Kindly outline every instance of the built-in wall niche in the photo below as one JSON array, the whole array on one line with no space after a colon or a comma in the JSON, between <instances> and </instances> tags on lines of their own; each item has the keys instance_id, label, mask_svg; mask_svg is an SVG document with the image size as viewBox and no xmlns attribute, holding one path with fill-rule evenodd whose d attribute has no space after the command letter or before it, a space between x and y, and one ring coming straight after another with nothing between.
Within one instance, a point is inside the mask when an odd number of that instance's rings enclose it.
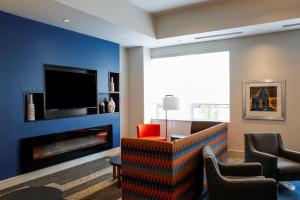
<instances>
[{"instance_id":1,"label":"built-in wall niche","mask_svg":"<svg viewBox=\"0 0 300 200\"><path fill-rule=\"evenodd\" d=\"M119 86L119 73L113 72L109 72L109 92L112 93L116 92L116 93L120 91ZM111 85L112 81L114 85L114 89L112 91Z\"/></svg>"},{"instance_id":2,"label":"built-in wall niche","mask_svg":"<svg viewBox=\"0 0 300 200\"><path fill-rule=\"evenodd\" d=\"M120 110L120 101L119 92L120 88L119 81L119 73L115 72L110 72L107 74L108 84L106 86L105 91L97 91L97 70L92 70L69 67L58 66L50 65L45 65L45 92L25 92L24 99L24 121L28 122L61 118L89 115L105 114L112 113L109 108L109 102L112 98L115 104L115 108L113 113L118 113ZM59 87L60 85L64 85L67 83L55 83L56 78L52 76L56 75L61 76L58 80L63 79L63 76L70 76L79 76L85 81L88 77L90 82L93 81L93 76L94 78L95 103L91 106L88 101L86 105L91 107L76 107L75 102L71 101L79 98L70 98L66 101L60 104L55 98L49 98L51 91L52 97L55 92L55 88ZM52 86L49 87L49 81L46 80L50 78L48 77L52 78ZM76 92L76 88L71 83L71 90ZM78 88L80 85L81 81L76 81ZM80 95L80 98L85 98L86 95ZM69 91L67 87L64 91ZM59 91L56 93L61 94L61 92ZM69 106L67 102L71 102ZM74 103L74 109L72 106ZM32 115L36 115L33 118ZM102 82L99 84L103 84Z\"/></svg>"},{"instance_id":3,"label":"built-in wall niche","mask_svg":"<svg viewBox=\"0 0 300 200\"><path fill-rule=\"evenodd\" d=\"M98 100L99 104L98 109L99 107L99 114L106 114L110 113L109 110L109 105L108 105L110 100L111 100L112 98L115 103L115 109L114 113L118 113L120 111L119 100L119 93L99 93L98 96Z\"/></svg>"},{"instance_id":4,"label":"built-in wall niche","mask_svg":"<svg viewBox=\"0 0 300 200\"><path fill-rule=\"evenodd\" d=\"M98 114L97 87L98 83L98 71L96 70L73 67L60 66L47 64L44 67L45 98L45 105L46 111L45 115L47 119L71 116L84 115L94 114Z\"/></svg>"},{"instance_id":5,"label":"built-in wall niche","mask_svg":"<svg viewBox=\"0 0 300 200\"><path fill-rule=\"evenodd\" d=\"M45 93L43 92L28 92L24 93L24 106L25 104L24 111L24 120L28 122L30 121L41 120L45 119ZM33 113L30 113L32 108L30 104L32 104L34 105L33 112L34 117L30 116Z\"/></svg>"},{"instance_id":6,"label":"built-in wall niche","mask_svg":"<svg viewBox=\"0 0 300 200\"><path fill-rule=\"evenodd\" d=\"M47 110L45 106L45 93L43 92L25 92L24 95L24 121L27 122L32 122L37 121L54 119L70 117L86 115L92 115L99 114L98 111L98 107L94 108L70 109L72 110ZM34 104L33 105L33 109L34 117L32 118L30 109L32 109L30 103Z\"/></svg>"},{"instance_id":7,"label":"built-in wall niche","mask_svg":"<svg viewBox=\"0 0 300 200\"><path fill-rule=\"evenodd\" d=\"M110 113L109 110L109 101L112 99L114 101L115 105L115 111L113 112L117 113L120 112L120 95L119 91L120 87L119 83L119 73L113 72L109 72L108 75L109 80L108 85L108 92L99 93L98 96L98 100L99 104L98 109L99 107L99 114L103 114Z\"/></svg>"}]
</instances>

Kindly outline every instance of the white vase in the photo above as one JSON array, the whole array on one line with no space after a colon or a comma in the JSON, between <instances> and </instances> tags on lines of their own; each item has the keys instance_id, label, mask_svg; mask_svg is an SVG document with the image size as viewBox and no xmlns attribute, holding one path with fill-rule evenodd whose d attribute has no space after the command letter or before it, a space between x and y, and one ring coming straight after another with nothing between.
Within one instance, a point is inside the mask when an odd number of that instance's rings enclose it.
<instances>
[{"instance_id":1,"label":"white vase","mask_svg":"<svg viewBox=\"0 0 300 200\"><path fill-rule=\"evenodd\" d=\"M33 98L32 94L31 94L26 97L28 97L27 101L28 99L27 108L27 120L30 121L35 121L35 107L33 102Z\"/></svg>"},{"instance_id":2,"label":"white vase","mask_svg":"<svg viewBox=\"0 0 300 200\"><path fill-rule=\"evenodd\" d=\"M108 103L108 112L111 113L115 112L116 105L115 102L114 103L112 96L110 100Z\"/></svg>"},{"instance_id":3,"label":"white vase","mask_svg":"<svg viewBox=\"0 0 300 200\"><path fill-rule=\"evenodd\" d=\"M110 92L115 92L114 82L113 77L111 77L110 84Z\"/></svg>"}]
</instances>

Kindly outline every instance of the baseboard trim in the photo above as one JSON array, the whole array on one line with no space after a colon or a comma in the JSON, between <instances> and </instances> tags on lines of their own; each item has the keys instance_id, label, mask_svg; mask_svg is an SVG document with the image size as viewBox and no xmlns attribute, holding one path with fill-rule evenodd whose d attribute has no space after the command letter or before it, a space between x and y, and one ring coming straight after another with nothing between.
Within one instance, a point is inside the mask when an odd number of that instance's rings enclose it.
<instances>
[{"instance_id":1,"label":"baseboard trim","mask_svg":"<svg viewBox=\"0 0 300 200\"><path fill-rule=\"evenodd\" d=\"M108 156L112 156L117 154L121 151L120 147L116 148L90 155L76 159L69 161L56 165L39 170L24 174L0 181L0 190L29 181L48 175L54 173L73 167L98 159Z\"/></svg>"},{"instance_id":2,"label":"baseboard trim","mask_svg":"<svg viewBox=\"0 0 300 200\"><path fill-rule=\"evenodd\" d=\"M228 156L234 158L240 158L244 159L244 151L236 150L228 150Z\"/></svg>"}]
</instances>

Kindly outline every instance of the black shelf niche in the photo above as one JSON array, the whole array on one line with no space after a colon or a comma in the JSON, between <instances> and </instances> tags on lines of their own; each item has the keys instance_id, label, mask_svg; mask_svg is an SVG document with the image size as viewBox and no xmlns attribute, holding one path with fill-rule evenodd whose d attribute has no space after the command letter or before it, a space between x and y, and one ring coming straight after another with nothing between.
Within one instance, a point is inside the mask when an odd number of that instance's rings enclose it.
<instances>
[{"instance_id":1,"label":"black shelf niche","mask_svg":"<svg viewBox=\"0 0 300 200\"><path fill-rule=\"evenodd\" d=\"M119 104L120 106L119 97L119 92L111 92L109 93L98 93L98 97L99 107L98 105L99 110L99 114L105 114L109 113L108 111L108 107L107 105L111 98L113 98L114 101L116 105L115 112L113 113L117 113L120 112L120 108ZM105 105L105 112L102 111L101 105L102 101Z\"/></svg>"},{"instance_id":2,"label":"black shelf niche","mask_svg":"<svg viewBox=\"0 0 300 200\"><path fill-rule=\"evenodd\" d=\"M119 73L115 72L109 72L109 76L108 74L109 80L108 78L109 82L108 84L109 90L109 92L112 93L118 93L120 91L119 78ZM112 77L114 82L114 86L115 90L114 91L110 91L110 83Z\"/></svg>"},{"instance_id":3,"label":"black shelf niche","mask_svg":"<svg viewBox=\"0 0 300 200\"><path fill-rule=\"evenodd\" d=\"M116 105L115 112L120 112L120 107L119 109L120 105L119 107L120 104L119 99L119 93L110 93L110 98L114 98L113 99Z\"/></svg>"},{"instance_id":4,"label":"black shelf niche","mask_svg":"<svg viewBox=\"0 0 300 200\"><path fill-rule=\"evenodd\" d=\"M120 92L120 86L119 73L115 72L109 72L108 75L108 86L109 92L105 93L98 93L98 101L99 105L98 106L99 110L99 114L104 114L108 113L108 110L107 105L106 103L105 106L105 112L102 111L101 107L101 103L107 101L107 103L110 101L111 97L112 98L116 105L115 113L121 112L120 111L120 95L119 90ZM110 86L111 78L113 78L114 84L114 89L116 90L112 91L110 90Z\"/></svg>"}]
</instances>

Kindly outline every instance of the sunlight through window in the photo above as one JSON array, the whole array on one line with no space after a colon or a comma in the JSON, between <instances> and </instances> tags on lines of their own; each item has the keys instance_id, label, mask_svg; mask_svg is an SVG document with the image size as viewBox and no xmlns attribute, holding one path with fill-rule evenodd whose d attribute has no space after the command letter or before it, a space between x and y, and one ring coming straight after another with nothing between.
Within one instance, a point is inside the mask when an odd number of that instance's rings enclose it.
<instances>
[{"instance_id":1,"label":"sunlight through window","mask_svg":"<svg viewBox=\"0 0 300 200\"><path fill-rule=\"evenodd\" d=\"M173 95L179 98L180 102L180 109L175 111L168 112L169 119L199 120L229 121L229 51L223 52L190 55L152 59L150 64L145 69L144 73L145 115L145 120L149 122L152 119L165 119L165 113L162 107L162 100L165 95Z\"/></svg>"}]
</instances>

